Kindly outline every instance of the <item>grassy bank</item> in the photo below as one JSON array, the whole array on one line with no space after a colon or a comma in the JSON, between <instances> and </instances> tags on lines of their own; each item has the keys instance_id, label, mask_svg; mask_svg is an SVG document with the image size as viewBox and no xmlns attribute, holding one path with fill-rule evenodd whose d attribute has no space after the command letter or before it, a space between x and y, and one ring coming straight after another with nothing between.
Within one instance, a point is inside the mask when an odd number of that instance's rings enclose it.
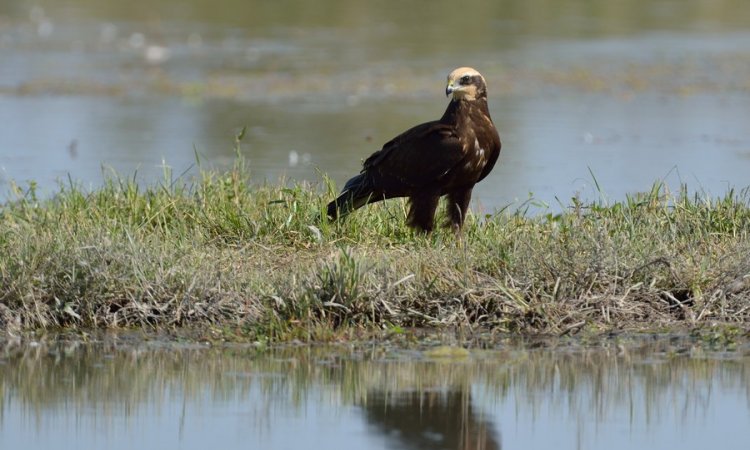
<instances>
[{"instance_id":1,"label":"grassy bank","mask_svg":"<svg viewBox=\"0 0 750 450\"><path fill-rule=\"evenodd\" d=\"M146 189L129 180L111 179L91 193L73 186L62 187L52 200L38 200L30 190L0 208L0 328L12 333L43 328L199 327L226 335L265 339L309 338L318 339L358 330L449 326L512 332L575 333L584 330L634 329L697 326L718 322L747 327L750 322L750 209L747 196L730 193L718 201L670 194L656 186L651 191L611 205L572 203L564 214L529 216L519 213L504 213L485 218L470 217L460 239L445 229L428 236L415 235L404 226L405 204L393 202L360 210L341 223L330 224L318 219L333 194L330 187L301 185L290 187L252 185L240 159L233 171L202 173L199 179L162 183Z\"/></svg>"}]
</instances>

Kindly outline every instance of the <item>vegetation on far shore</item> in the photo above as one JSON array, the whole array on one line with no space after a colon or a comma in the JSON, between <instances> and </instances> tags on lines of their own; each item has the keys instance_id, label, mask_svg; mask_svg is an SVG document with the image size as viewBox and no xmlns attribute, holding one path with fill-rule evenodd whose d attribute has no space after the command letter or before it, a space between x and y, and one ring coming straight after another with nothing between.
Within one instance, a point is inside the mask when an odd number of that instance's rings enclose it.
<instances>
[{"instance_id":1,"label":"vegetation on far shore","mask_svg":"<svg viewBox=\"0 0 750 450\"><path fill-rule=\"evenodd\" d=\"M361 209L343 221L332 223L319 219L335 190L302 184L291 186L253 185L241 157L228 172L203 171L195 180L170 180L143 189L130 179L109 178L101 188L88 192L73 185L62 186L52 199L38 200L32 188L0 207L0 329L12 333L42 329L101 329L142 327L165 330L198 327L230 339L239 337L262 340L323 339L358 331L390 330L396 333L408 327L455 327L469 331L564 334L591 331L686 328L720 323L746 330L750 320L750 206L747 193L730 192L720 199L669 193L661 185L613 204L572 202L562 214L528 215L521 211L469 218L461 235L442 229L427 236L411 232L404 224L405 202L391 201Z\"/></svg>"}]
</instances>

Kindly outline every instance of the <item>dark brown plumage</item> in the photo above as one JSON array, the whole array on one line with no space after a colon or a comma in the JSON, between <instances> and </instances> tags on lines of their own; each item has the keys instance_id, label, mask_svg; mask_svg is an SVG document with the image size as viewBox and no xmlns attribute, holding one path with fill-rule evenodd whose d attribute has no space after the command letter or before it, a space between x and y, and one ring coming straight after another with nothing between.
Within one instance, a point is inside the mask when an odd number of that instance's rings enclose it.
<instances>
[{"instance_id":1,"label":"dark brown plumage","mask_svg":"<svg viewBox=\"0 0 750 450\"><path fill-rule=\"evenodd\" d=\"M463 67L455 70L448 76L446 95L452 95L451 101L441 119L415 126L388 142L379 150L366 159L360 174L348 180L340 196L328 205L327 214L333 220L367 204L395 197L408 197L410 202L408 225L427 232L433 230L435 213L440 196L448 197L448 224L457 230L462 226L469 204L473 187L490 173L498 158L501 146L499 135L491 119L487 103L486 83L481 74L472 68Z\"/></svg>"}]
</instances>

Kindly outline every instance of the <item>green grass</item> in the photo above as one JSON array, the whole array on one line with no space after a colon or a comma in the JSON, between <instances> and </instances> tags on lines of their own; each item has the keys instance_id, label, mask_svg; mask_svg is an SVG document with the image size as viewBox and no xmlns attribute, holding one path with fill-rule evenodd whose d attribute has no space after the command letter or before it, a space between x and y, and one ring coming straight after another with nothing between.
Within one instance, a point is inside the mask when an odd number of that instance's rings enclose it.
<instances>
[{"instance_id":1,"label":"green grass","mask_svg":"<svg viewBox=\"0 0 750 450\"><path fill-rule=\"evenodd\" d=\"M91 193L69 182L50 199L38 200L32 187L0 207L0 328L10 333L51 328L94 329L145 327L149 329L206 328L225 338L280 339L328 339L359 331L402 330L407 327L453 327L504 332L564 334L595 330L683 328L719 323L746 327L750 320L750 210L747 193L730 192L720 199L669 193L660 185L616 203L572 201L563 214L530 215L506 212L484 218L469 217L460 237L442 229L428 236L413 233L404 225L405 203L394 201L361 209L342 222L330 223L319 218L335 192L331 184L259 185L252 183L241 157L229 172L202 171L197 179L174 181L169 173L163 182L143 189L132 180L113 177Z\"/></svg>"}]
</instances>

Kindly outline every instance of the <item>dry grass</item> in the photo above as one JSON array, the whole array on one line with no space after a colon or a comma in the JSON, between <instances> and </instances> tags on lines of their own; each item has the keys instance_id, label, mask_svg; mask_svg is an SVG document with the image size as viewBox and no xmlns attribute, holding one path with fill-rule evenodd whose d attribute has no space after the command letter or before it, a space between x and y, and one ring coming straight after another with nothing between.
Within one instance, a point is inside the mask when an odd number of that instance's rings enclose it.
<instances>
[{"instance_id":1,"label":"dry grass","mask_svg":"<svg viewBox=\"0 0 750 450\"><path fill-rule=\"evenodd\" d=\"M319 219L333 191L329 185L317 186L259 186L251 184L241 158L228 173L203 172L200 179L176 182L167 174L163 183L145 189L128 180L111 179L101 188L89 193L74 186L62 186L54 199L38 200L32 188L0 208L0 326L7 332L64 327L74 329L139 327L166 329L204 326L229 338L278 339L324 339L349 331L419 327L455 327L513 332L565 334L587 330L683 328L719 322L746 326L750 321L750 210L745 192L714 199L667 193L658 184L650 191L610 205L572 203L565 213L530 216L507 212L484 218L470 217L461 237L442 230L429 236L415 235L404 226L404 203L392 202L360 210L341 223L330 224Z\"/></svg>"}]
</instances>

